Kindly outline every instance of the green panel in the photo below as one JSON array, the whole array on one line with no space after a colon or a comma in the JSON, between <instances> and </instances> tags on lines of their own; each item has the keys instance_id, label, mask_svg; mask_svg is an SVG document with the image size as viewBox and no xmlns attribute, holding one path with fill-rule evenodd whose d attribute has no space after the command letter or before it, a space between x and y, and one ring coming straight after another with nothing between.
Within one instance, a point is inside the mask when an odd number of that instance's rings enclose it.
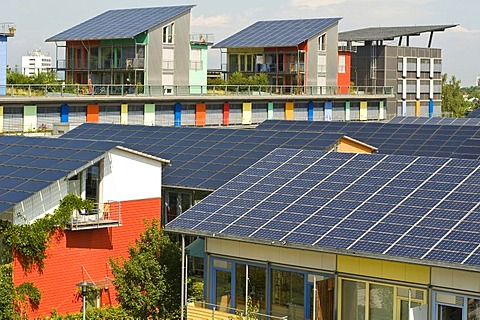
<instances>
[{"instance_id":1,"label":"green panel","mask_svg":"<svg viewBox=\"0 0 480 320\"><path fill-rule=\"evenodd\" d=\"M384 101L382 99L379 103L379 118L380 120L385 119Z\"/></svg>"},{"instance_id":2,"label":"green panel","mask_svg":"<svg viewBox=\"0 0 480 320\"><path fill-rule=\"evenodd\" d=\"M37 106L24 106L24 116L36 116L37 114Z\"/></svg>"},{"instance_id":3,"label":"green panel","mask_svg":"<svg viewBox=\"0 0 480 320\"><path fill-rule=\"evenodd\" d=\"M145 104L144 106L144 110L145 114L150 113L155 113L155 104Z\"/></svg>"},{"instance_id":4,"label":"green panel","mask_svg":"<svg viewBox=\"0 0 480 320\"><path fill-rule=\"evenodd\" d=\"M136 43L135 40L130 38L131 39L114 39L104 40L100 40L100 46L121 45L127 45L125 44L133 45Z\"/></svg>"},{"instance_id":5,"label":"green panel","mask_svg":"<svg viewBox=\"0 0 480 320\"><path fill-rule=\"evenodd\" d=\"M350 107L350 101L346 101L345 104L345 119L346 121L350 121L351 120Z\"/></svg>"},{"instance_id":6,"label":"green panel","mask_svg":"<svg viewBox=\"0 0 480 320\"><path fill-rule=\"evenodd\" d=\"M273 112L274 106L273 102L268 102L267 117L267 119L273 119Z\"/></svg>"}]
</instances>

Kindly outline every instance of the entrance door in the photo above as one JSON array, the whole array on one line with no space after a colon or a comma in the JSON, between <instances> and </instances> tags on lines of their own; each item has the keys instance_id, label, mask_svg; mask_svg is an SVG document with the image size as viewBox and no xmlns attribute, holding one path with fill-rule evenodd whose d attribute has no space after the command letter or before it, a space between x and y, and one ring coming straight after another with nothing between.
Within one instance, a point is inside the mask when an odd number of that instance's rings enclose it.
<instances>
[{"instance_id":1,"label":"entrance door","mask_svg":"<svg viewBox=\"0 0 480 320\"><path fill-rule=\"evenodd\" d=\"M458 320L462 319L462 316L463 308L454 306L451 306L439 304L438 306L437 315L438 315L437 320Z\"/></svg>"}]
</instances>

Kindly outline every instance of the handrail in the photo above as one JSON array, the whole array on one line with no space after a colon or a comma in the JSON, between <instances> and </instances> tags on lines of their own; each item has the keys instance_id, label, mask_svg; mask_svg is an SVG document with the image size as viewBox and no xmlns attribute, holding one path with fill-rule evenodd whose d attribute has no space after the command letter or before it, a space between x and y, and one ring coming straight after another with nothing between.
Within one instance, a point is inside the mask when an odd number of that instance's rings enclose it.
<instances>
[{"instance_id":1,"label":"handrail","mask_svg":"<svg viewBox=\"0 0 480 320\"><path fill-rule=\"evenodd\" d=\"M293 86L259 85L192 85L186 86L170 85L128 85L124 84L120 85L104 85L92 84L88 85L72 84L41 84L37 85L33 84L8 84L5 86L0 85L0 93L4 89L8 97L31 97L42 96L47 97L112 96L133 96L146 97L169 96L256 96L269 95L273 96L286 95L340 96L353 95L365 96L366 95L394 95L393 87L389 86Z\"/></svg>"},{"instance_id":2,"label":"handrail","mask_svg":"<svg viewBox=\"0 0 480 320\"><path fill-rule=\"evenodd\" d=\"M113 201L109 200L109 201L102 203L95 203L92 210L86 211L82 211L78 210L72 214L70 222L69 229L74 230L78 230L92 228L99 228L103 226L111 226L116 225L120 226L122 224L121 217L121 203L118 201Z\"/></svg>"},{"instance_id":3,"label":"handrail","mask_svg":"<svg viewBox=\"0 0 480 320\"><path fill-rule=\"evenodd\" d=\"M200 301L191 298L187 300L189 304L193 303L196 308L199 308L211 310L214 312L224 309L228 313L236 314L242 317L246 316L244 315L245 310L241 310L233 308ZM284 320L288 319L288 316L276 316L265 314L259 312L255 312L250 315L254 315L256 319L261 320L265 319L272 320ZM201 304L200 307L194 304L196 303ZM188 303L187 305L187 311L188 309ZM214 319L214 316L211 318Z\"/></svg>"}]
</instances>

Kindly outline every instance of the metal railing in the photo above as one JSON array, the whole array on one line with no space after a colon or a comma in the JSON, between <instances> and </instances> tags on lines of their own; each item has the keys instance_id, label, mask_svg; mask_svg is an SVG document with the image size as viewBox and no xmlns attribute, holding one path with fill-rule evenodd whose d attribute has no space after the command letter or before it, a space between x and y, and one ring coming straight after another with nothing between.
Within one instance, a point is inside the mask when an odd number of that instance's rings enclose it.
<instances>
[{"instance_id":1,"label":"metal railing","mask_svg":"<svg viewBox=\"0 0 480 320\"><path fill-rule=\"evenodd\" d=\"M108 201L104 203L95 203L92 210L86 210L82 211L78 210L72 214L71 220L69 226L68 226L70 230L80 230L98 228L116 226L120 226L122 222L121 221L121 207L120 202L116 201Z\"/></svg>"},{"instance_id":2,"label":"metal railing","mask_svg":"<svg viewBox=\"0 0 480 320\"><path fill-rule=\"evenodd\" d=\"M12 22L0 22L0 35L7 36L14 36L16 29L15 24Z\"/></svg>"},{"instance_id":3,"label":"metal railing","mask_svg":"<svg viewBox=\"0 0 480 320\"><path fill-rule=\"evenodd\" d=\"M367 86L297 86L255 85L197 85L183 86L171 85L167 86L157 85L129 85L123 84L119 85L103 84L82 85L78 84L49 84L41 85L23 84L21 85L12 85L0 86L0 92L6 92L6 96L14 97L51 96L117 96L122 95L156 97L157 96L240 96L277 95L307 95L322 96L326 95L331 96L354 95L394 95L393 87Z\"/></svg>"},{"instance_id":4,"label":"metal railing","mask_svg":"<svg viewBox=\"0 0 480 320\"><path fill-rule=\"evenodd\" d=\"M203 302L205 301L196 301L189 298L187 306L187 320L192 318L188 316L190 307L190 313L194 307L196 311L197 310L202 310L204 317L208 313L212 320L221 319L223 315L228 314L232 315L233 319L239 318L240 319L249 319L246 314L245 315L245 310L242 310L229 307ZM249 316L254 316L256 320L287 320L289 315L281 316L275 316L262 313L258 312L254 312L248 315Z\"/></svg>"}]
</instances>

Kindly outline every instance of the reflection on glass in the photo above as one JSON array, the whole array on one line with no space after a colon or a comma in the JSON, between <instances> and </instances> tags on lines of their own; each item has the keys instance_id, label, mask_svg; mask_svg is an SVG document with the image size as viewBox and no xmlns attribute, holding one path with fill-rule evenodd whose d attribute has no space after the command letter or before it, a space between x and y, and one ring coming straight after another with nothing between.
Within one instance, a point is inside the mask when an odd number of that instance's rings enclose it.
<instances>
[{"instance_id":1,"label":"reflection on glass","mask_svg":"<svg viewBox=\"0 0 480 320\"><path fill-rule=\"evenodd\" d=\"M409 304L407 300L401 300L400 316L400 320L410 320L409 317ZM412 301L410 303L412 309L421 305L421 303Z\"/></svg>"},{"instance_id":2,"label":"reflection on glass","mask_svg":"<svg viewBox=\"0 0 480 320\"><path fill-rule=\"evenodd\" d=\"M254 266L248 266L248 273L249 277L248 288L248 292L254 306L258 306L258 312L262 313L266 313L266 268L262 267ZM236 309L241 310L245 310L245 290L246 284L245 280L246 270L246 265L242 264L236 264L236 298L235 305Z\"/></svg>"},{"instance_id":3,"label":"reflection on glass","mask_svg":"<svg viewBox=\"0 0 480 320\"><path fill-rule=\"evenodd\" d=\"M271 290L272 294L271 301L271 313L275 316L288 316L288 319L304 319L304 274L300 273L276 270L272 270L272 286Z\"/></svg>"},{"instance_id":4,"label":"reflection on glass","mask_svg":"<svg viewBox=\"0 0 480 320\"><path fill-rule=\"evenodd\" d=\"M438 320L457 320L462 319L462 308L451 306L442 305L438 305Z\"/></svg>"},{"instance_id":5,"label":"reflection on glass","mask_svg":"<svg viewBox=\"0 0 480 320\"><path fill-rule=\"evenodd\" d=\"M469 298L467 303L468 307L467 316L467 320L480 320L480 300L478 299Z\"/></svg>"},{"instance_id":6,"label":"reflection on glass","mask_svg":"<svg viewBox=\"0 0 480 320\"><path fill-rule=\"evenodd\" d=\"M342 319L348 319L365 320L365 308L366 294L365 283L346 280L342 280Z\"/></svg>"},{"instance_id":7,"label":"reflection on glass","mask_svg":"<svg viewBox=\"0 0 480 320\"><path fill-rule=\"evenodd\" d=\"M369 302L370 320L393 320L393 305L394 301L393 296L393 287L371 284L370 287L369 298Z\"/></svg>"},{"instance_id":8,"label":"reflection on glass","mask_svg":"<svg viewBox=\"0 0 480 320\"><path fill-rule=\"evenodd\" d=\"M231 272L227 271L216 270L216 282L215 286L216 294L216 304L219 311L229 312L231 296Z\"/></svg>"}]
</instances>

